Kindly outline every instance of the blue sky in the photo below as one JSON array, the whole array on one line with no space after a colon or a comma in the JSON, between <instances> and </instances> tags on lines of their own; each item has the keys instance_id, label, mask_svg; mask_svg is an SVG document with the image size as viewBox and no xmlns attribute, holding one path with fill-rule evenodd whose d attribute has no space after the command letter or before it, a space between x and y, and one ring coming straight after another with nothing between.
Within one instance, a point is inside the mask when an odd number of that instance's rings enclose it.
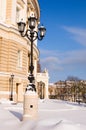
<instances>
[{"instance_id":1,"label":"blue sky","mask_svg":"<svg viewBox=\"0 0 86 130\"><path fill-rule=\"evenodd\" d=\"M48 0L38 0L39 2L41 13L41 17L40 19L42 24L46 27L47 31L46 30L46 35L43 40L38 42L38 47L40 51L40 60L42 71L45 67L48 70L49 74L50 77L49 82L55 82L61 80L66 80L68 76L74 76L84 80L86 80L86 0L52 0L54 1Z\"/></svg>"}]
</instances>

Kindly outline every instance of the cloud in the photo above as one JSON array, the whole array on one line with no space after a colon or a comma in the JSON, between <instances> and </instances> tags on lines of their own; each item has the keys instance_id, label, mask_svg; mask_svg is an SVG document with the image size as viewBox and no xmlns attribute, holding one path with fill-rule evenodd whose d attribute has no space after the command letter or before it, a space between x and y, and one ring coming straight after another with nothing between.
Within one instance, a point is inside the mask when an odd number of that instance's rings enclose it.
<instances>
[{"instance_id":1,"label":"cloud","mask_svg":"<svg viewBox=\"0 0 86 130\"><path fill-rule=\"evenodd\" d=\"M60 53L59 52L54 50L46 50L40 49L40 53L43 55L48 56L52 56L50 55L54 56L58 56L56 55Z\"/></svg>"},{"instance_id":2,"label":"cloud","mask_svg":"<svg viewBox=\"0 0 86 130\"><path fill-rule=\"evenodd\" d=\"M41 64L43 68L46 68L50 71L62 70L63 69L60 65L59 67L58 65L60 62L58 58L59 57L49 56L47 57L46 57L42 59L41 60Z\"/></svg>"},{"instance_id":3,"label":"cloud","mask_svg":"<svg viewBox=\"0 0 86 130\"><path fill-rule=\"evenodd\" d=\"M86 49L82 50L80 50L68 51L64 54L63 61L62 59L61 64L69 64L67 65L72 64L86 64L86 58L85 57L86 53Z\"/></svg>"},{"instance_id":4,"label":"cloud","mask_svg":"<svg viewBox=\"0 0 86 130\"><path fill-rule=\"evenodd\" d=\"M84 66L85 68L86 64L86 56L85 58L86 53L86 49L82 50L78 50L70 51L62 52L54 51L56 55L54 57L54 54L49 52L49 51L48 49L49 55L45 55L45 57L41 58L41 66L44 68L46 68L50 71L63 71L65 69L65 65L67 67L71 67L71 66L75 68L77 66ZM47 50L46 51L47 53Z\"/></svg>"},{"instance_id":5,"label":"cloud","mask_svg":"<svg viewBox=\"0 0 86 130\"><path fill-rule=\"evenodd\" d=\"M86 29L79 28L73 27L63 26L62 28L71 34L71 36L74 40L83 45L86 46Z\"/></svg>"},{"instance_id":6,"label":"cloud","mask_svg":"<svg viewBox=\"0 0 86 130\"><path fill-rule=\"evenodd\" d=\"M56 63L59 63L59 59L56 57L51 56L49 57L48 57L42 60L42 62L49 62L54 63L52 62Z\"/></svg>"}]
</instances>

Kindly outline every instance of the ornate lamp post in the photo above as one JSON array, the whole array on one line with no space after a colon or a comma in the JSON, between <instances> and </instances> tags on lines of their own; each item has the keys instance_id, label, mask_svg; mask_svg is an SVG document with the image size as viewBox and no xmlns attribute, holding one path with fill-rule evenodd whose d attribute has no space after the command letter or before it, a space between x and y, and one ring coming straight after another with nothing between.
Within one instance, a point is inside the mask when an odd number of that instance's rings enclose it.
<instances>
[{"instance_id":1,"label":"ornate lamp post","mask_svg":"<svg viewBox=\"0 0 86 130\"><path fill-rule=\"evenodd\" d=\"M41 40L42 40L45 34L46 30L44 26L39 27L38 30L39 31L35 31L36 24L37 18L33 17L35 16L30 16L28 19L28 21L29 29L25 29L27 30L25 31L24 32L26 24L23 22L22 21L18 23L18 25L19 31L22 37L26 37L30 40L31 44L31 51L30 64L29 68L30 72L28 79L29 80L29 84L27 86L26 91L24 97L24 109L23 120L27 120L29 118L37 118L38 106L38 96L36 92L36 88L34 82L35 79L33 73L34 69L33 60L33 44L36 39Z\"/></svg>"},{"instance_id":2,"label":"ornate lamp post","mask_svg":"<svg viewBox=\"0 0 86 130\"><path fill-rule=\"evenodd\" d=\"M30 81L30 85L32 88L32 89L36 91L36 88L34 84L33 85L34 78L35 80L33 73L34 68L33 61L33 43L36 39L41 40L42 40L45 34L46 30L47 29L43 26L42 26L38 28L38 32L34 30L36 26L37 17L36 19L34 16L30 16L28 19L29 29L26 30L26 32L24 32L26 24L23 22L22 21L18 23L18 25L19 31L22 37L26 37L30 40L31 44L31 55L30 59L31 57L30 62L31 60L29 68L30 72L28 79ZM27 89L28 91L28 86Z\"/></svg>"},{"instance_id":3,"label":"ornate lamp post","mask_svg":"<svg viewBox=\"0 0 86 130\"><path fill-rule=\"evenodd\" d=\"M13 101L13 83L14 75L12 73L11 78L11 90L10 101Z\"/></svg>"}]
</instances>

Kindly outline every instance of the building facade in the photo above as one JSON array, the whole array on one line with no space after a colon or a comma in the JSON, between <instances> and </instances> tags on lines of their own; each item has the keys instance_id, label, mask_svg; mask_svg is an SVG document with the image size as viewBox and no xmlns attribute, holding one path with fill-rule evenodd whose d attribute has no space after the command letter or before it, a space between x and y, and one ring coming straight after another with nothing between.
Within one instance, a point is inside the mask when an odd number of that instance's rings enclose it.
<instances>
[{"instance_id":1,"label":"building facade","mask_svg":"<svg viewBox=\"0 0 86 130\"><path fill-rule=\"evenodd\" d=\"M40 10L39 5L37 0L0 0L0 99L3 98L10 99L10 95L12 90L13 92L13 100L16 102L22 102L23 100L23 95L27 86L28 82L29 69L30 59L30 41L26 38L21 37L18 31L18 28L17 23L22 20L25 22L27 22L28 17L30 17L33 13L38 19L36 29L36 31L40 20ZM33 53L34 69L34 73L36 86L37 88L37 65L39 54L39 52L37 48L37 41L35 41L34 44L33 49L34 49ZM48 90L48 87L45 89ZM47 83L48 85L48 81L47 79Z\"/></svg>"},{"instance_id":2,"label":"building facade","mask_svg":"<svg viewBox=\"0 0 86 130\"><path fill-rule=\"evenodd\" d=\"M37 92L40 99L48 98L49 95L48 90L48 89L49 75L47 70L45 69L43 72L39 73L37 73Z\"/></svg>"}]
</instances>

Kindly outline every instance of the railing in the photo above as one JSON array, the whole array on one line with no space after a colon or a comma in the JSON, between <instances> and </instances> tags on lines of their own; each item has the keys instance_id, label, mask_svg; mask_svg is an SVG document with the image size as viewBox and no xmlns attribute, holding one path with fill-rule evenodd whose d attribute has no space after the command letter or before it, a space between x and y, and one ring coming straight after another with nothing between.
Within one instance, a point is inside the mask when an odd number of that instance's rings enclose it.
<instances>
[{"instance_id":1,"label":"railing","mask_svg":"<svg viewBox=\"0 0 86 130\"><path fill-rule=\"evenodd\" d=\"M48 76L47 73L37 73L37 76Z\"/></svg>"}]
</instances>

